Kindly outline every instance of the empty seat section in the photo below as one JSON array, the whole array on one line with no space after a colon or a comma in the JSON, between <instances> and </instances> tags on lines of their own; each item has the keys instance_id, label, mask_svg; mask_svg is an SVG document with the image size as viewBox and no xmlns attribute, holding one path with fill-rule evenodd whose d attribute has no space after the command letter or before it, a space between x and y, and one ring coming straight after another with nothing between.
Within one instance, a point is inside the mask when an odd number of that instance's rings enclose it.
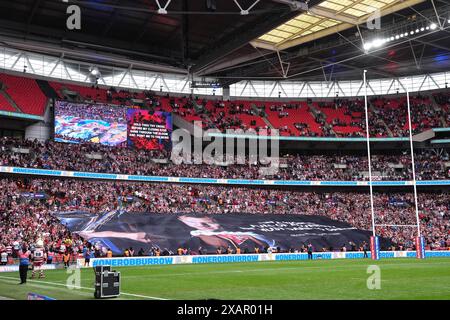
<instances>
[{"instance_id":1,"label":"empty seat section","mask_svg":"<svg viewBox=\"0 0 450 320\"><path fill-rule=\"evenodd\" d=\"M0 74L0 80L5 86L4 90L11 98L20 109L25 113L29 114L42 116L44 113L47 101L47 99L40 89L38 85L35 80L30 78L20 77L4 74Z\"/></svg>"},{"instance_id":2,"label":"empty seat section","mask_svg":"<svg viewBox=\"0 0 450 320\"><path fill-rule=\"evenodd\" d=\"M0 110L3 111L13 112L17 112L17 111L3 95L0 91Z\"/></svg>"}]
</instances>

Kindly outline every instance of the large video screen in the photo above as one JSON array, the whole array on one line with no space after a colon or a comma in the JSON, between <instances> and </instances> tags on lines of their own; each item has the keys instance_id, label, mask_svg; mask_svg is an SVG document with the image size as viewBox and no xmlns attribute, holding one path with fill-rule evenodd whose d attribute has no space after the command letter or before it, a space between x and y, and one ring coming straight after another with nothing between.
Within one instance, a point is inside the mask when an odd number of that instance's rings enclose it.
<instances>
[{"instance_id":1,"label":"large video screen","mask_svg":"<svg viewBox=\"0 0 450 320\"><path fill-rule=\"evenodd\" d=\"M88 104L57 101L55 104L55 141L70 143L97 143L109 146L120 147L128 147L136 149L170 151L172 146L171 141L171 135L173 128L171 113L167 112L143 110L136 108L131 108L112 106L105 104Z\"/></svg>"},{"instance_id":2,"label":"large video screen","mask_svg":"<svg viewBox=\"0 0 450 320\"><path fill-rule=\"evenodd\" d=\"M71 143L87 143L85 142L98 143L110 146L118 146L125 147L127 140L126 108L115 107L104 104L83 104L60 101L55 102L55 141Z\"/></svg>"},{"instance_id":3,"label":"large video screen","mask_svg":"<svg viewBox=\"0 0 450 320\"><path fill-rule=\"evenodd\" d=\"M127 112L128 134L128 146L132 148L150 150L165 150L169 151L171 148L171 135L173 127L171 113L158 111L155 112L147 110L133 109L128 109Z\"/></svg>"}]
</instances>

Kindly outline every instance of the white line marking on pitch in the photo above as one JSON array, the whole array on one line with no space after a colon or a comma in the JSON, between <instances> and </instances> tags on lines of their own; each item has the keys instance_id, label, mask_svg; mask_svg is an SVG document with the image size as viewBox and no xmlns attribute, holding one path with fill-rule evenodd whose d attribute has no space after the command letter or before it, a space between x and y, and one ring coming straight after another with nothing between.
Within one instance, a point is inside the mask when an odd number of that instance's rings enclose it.
<instances>
[{"instance_id":1,"label":"white line marking on pitch","mask_svg":"<svg viewBox=\"0 0 450 320\"><path fill-rule=\"evenodd\" d=\"M328 269L324 266L307 266L298 264L300 265L293 267L267 268L250 269L232 270L204 271L187 272L177 273L151 274L145 275L145 277L149 277L156 278L161 277L186 276L202 276L205 274L219 274L240 273L253 272L288 271L313 271L319 269L333 272L340 271L346 271L352 269L360 269L366 271L367 266L362 264L358 265L352 265L350 266L346 265L334 266L330 269ZM419 267L437 265L442 263L429 262L427 263L422 263L418 265L413 265L409 263L405 263L385 264L381 265L382 268L388 268L400 266L406 266ZM141 275L123 275L122 278L135 278L142 277ZM161 270L163 268L155 268L151 266L146 268L147 270L156 269Z\"/></svg>"},{"instance_id":2,"label":"white line marking on pitch","mask_svg":"<svg viewBox=\"0 0 450 320\"><path fill-rule=\"evenodd\" d=\"M166 300L168 299L158 297L148 296L136 294L121 292L121 295L125 295L130 296L144 298L156 300ZM44 281L40 280L27 280L27 282L39 283L48 284L54 285L68 287L66 286L68 285L55 282ZM78 286L74 286L74 289L82 289L91 291L95 291L93 290L95 289L86 287ZM1 276L0 277L1 279L14 280L16 280L16 278Z\"/></svg>"},{"instance_id":3,"label":"white line marking on pitch","mask_svg":"<svg viewBox=\"0 0 450 320\"><path fill-rule=\"evenodd\" d=\"M29 282L34 280L29 280L26 285L30 285L34 287L46 289L50 289L64 292L68 292L62 288L57 288L47 285L43 284L42 282L38 283L31 283ZM9 277L7 281L4 277L4 279L0 279L0 281L3 281L12 284L17 284L17 283L16 279L10 278ZM74 294L83 296L87 296L91 297L91 294L85 292L77 291L73 291Z\"/></svg>"}]
</instances>

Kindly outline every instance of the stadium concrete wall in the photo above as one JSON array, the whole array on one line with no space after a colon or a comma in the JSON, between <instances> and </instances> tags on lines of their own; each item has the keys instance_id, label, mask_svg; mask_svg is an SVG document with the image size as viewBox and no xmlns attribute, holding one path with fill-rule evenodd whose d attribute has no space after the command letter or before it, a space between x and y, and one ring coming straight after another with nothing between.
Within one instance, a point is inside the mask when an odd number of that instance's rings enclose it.
<instances>
[{"instance_id":1,"label":"stadium concrete wall","mask_svg":"<svg viewBox=\"0 0 450 320\"><path fill-rule=\"evenodd\" d=\"M28 139L32 140L36 139L41 141L45 141L49 139L50 137L50 127L44 123L40 122L35 124L34 124L27 127L25 131L25 138Z\"/></svg>"}]
</instances>

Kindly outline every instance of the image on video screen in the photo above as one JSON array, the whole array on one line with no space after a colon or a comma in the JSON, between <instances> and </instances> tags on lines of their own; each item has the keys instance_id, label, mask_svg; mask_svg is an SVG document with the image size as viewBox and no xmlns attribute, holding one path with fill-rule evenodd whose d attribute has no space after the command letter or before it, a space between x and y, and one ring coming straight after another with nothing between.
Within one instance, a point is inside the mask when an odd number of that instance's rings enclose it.
<instances>
[{"instance_id":1,"label":"image on video screen","mask_svg":"<svg viewBox=\"0 0 450 320\"><path fill-rule=\"evenodd\" d=\"M55 141L70 143L83 143L87 142L96 143L109 146L115 146L126 147L127 137L126 108L112 106L104 104L85 104L57 101L55 104Z\"/></svg>"},{"instance_id":2,"label":"image on video screen","mask_svg":"<svg viewBox=\"0 0 450 320\"><path fill-rule=\"evenodd\" d=\"M172 123L172 117L171 113L158 111L154 112L148 110L128 109L127 113L128 131L128 146L132 148L148 150L170 150L172 145L171 143Z\"/></svg>"}]
</instances>

